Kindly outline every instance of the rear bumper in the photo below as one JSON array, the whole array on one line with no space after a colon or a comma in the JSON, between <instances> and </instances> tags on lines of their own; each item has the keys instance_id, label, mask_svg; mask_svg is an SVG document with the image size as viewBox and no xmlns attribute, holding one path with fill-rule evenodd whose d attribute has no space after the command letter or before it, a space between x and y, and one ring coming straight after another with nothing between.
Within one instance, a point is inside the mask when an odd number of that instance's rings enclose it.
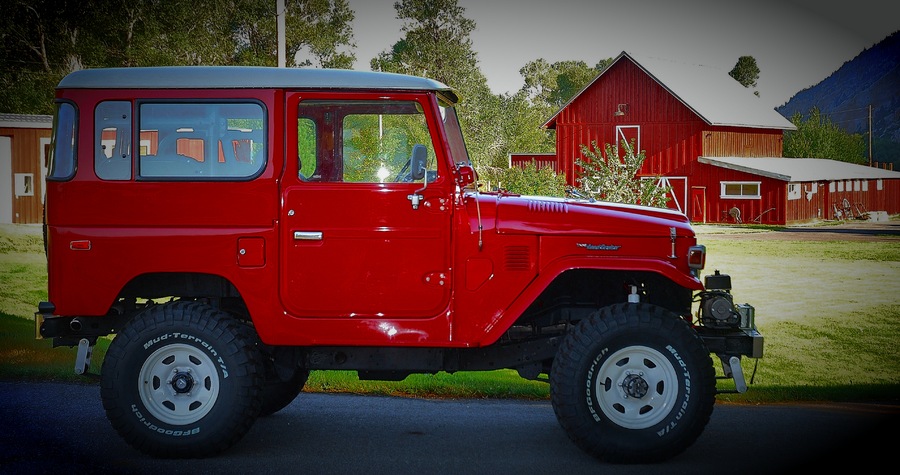
<instances>
[{"instance_id":1,"label":"rear bumper","mask_svg":"<svg viewBox=\"0 0 900 475\"><path fill-rule=\"evenodd\" d=\"M64 316L55 315L55 305L50 302L41 302L38 307L38 311L34 313L35 339L54 339L53 346L78 346L81 339L87 339L93 344L99 337L114 333L118 322L117 316L109 315L100 317Z\"/></svg>"}]
</instances>

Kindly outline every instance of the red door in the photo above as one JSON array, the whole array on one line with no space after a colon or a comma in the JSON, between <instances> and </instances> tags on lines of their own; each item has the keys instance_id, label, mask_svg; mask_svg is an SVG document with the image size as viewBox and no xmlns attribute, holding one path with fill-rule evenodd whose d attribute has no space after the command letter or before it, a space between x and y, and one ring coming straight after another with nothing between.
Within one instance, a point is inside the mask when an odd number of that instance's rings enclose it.
<instances>
[{"instance_id":1,"label":"red door","mask_svg":"<svg viewBox=\"0 0 900 475\"><path fill-rule=\"evenodd\" d=\"M407 94L369 97L295 93L288 95L287 147L281 220L282 258L281 300L290 314L297 317L338 317L368 319L429 318L444 314L449 303L451 275L450 254L451 192L456 189L435 153L443 153L435 144L437 118L428 116L431 107L427 96ZM429 162L426 180L410 181L406 164L416 144L427 147Z\"/></svg>"},{"instance_id":2,"label":"red door","mask_svg":"<svg viewBox=\"0 0 900 475\"><path fill-rule=\"evenodd\" d=\"M707 207L705 194L706 188L704 187L692 187L691 192L690 221L697 223L706 223L706 209Z\"/></svg>"}]
</instances>

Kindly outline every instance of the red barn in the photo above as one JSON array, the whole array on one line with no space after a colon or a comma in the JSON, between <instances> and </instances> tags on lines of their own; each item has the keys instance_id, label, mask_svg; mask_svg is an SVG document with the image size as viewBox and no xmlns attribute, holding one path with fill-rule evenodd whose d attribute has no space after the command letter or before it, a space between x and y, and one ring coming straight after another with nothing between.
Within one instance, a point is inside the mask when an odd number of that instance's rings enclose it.
<instances>
[{"instance_id":1,"label":"red barn","mask_svg":"<svg viewBox=\"0 0 900 475\"><path fill-rule=\"evenodd\" d=\"M578 178L574 160L582 158L581 147L595 141L601 150L605 144L635 141L637 149L645 151L646 157L640 176L659 177L672 188L671 206L682 211L695 223L750 222L766 224L789 224L824 219L840 219L876 211L900 214L900 173L829 160L782 158L783 132L797 128L776 111L763 105L758 98L724 71L654 58L643 58L639 61L624 51L598 76L543 125L556 131L556 170L565 174L567 183L575 185Z\"/></svg>"}]
</instances>

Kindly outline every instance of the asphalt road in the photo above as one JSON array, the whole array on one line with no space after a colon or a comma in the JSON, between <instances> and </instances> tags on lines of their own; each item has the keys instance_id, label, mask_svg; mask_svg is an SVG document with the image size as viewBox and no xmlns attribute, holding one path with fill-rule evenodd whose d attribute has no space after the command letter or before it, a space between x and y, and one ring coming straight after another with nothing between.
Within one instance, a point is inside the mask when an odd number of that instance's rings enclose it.
<instances>
[{"instance_id":1,"label":"asphalt road","mask_svg":"<svg viewBox=\"0 0 900 475\"><path fill-rule=\"evenodd\" d=\"M696 474L787 473L802 469L849 467L855 473L868 473L895 457L897 436L886 433L900 421L900 406L860 404L834 405L717 405L710 422L700 439L686 452L664 463L653 465L613 465L602 463L581 452L563 433L548 402L497 400L429 400L337 394L301 394L288 408L272 416L259 419L244 439L220 457L197 460L164 460L148 458L125 444L106 421L97 385L42 383L0 383L0 474L72 473L233 474L281 473L326 474L366 473L371 474L495 474L512 473Z\"/></svg>"}]
</instances>

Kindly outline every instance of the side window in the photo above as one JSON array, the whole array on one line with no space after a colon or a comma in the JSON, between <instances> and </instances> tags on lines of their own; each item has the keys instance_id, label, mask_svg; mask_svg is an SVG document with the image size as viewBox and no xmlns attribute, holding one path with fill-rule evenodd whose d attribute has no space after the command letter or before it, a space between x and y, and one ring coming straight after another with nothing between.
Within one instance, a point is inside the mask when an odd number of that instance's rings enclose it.
<instances>
[{"instance_id":1,"label":"side window","mask_svg":"<svg viewBox=\"0 0 900 475\"><path fill-rule=\"evenodd\" d=\"M94 170L98 177L105 180L130 180L132 175L131 138L131 103L127 101L106 101L99 103L95 110L94 119Z\"/></svg>"},{"instance_id":2,"label":"side window","mask_svg":"<svg viewBox=\"0 0 900 475\"><path fill-rule=\"evenodd\" d=\"M313 119L300 117L298 120L298 168L301 178L313 177L317 169L317 147L318 143L316 129L316 125Z\"/></svg>"},{"instance_id":3,"label":"side window","mask_svg":"<svg viewBox=\"0 0 900 475\"><path fill-rule=\"evenodd\" d=\"M409 164L415 144L423 144L428 152L429 170L435 170L435 155L425 117L417 103L411 102L383 103L383 110L348 114L343 117L342 134L343 181L377 183L409 181ZM435 178L433 172L429 177L429 182Z\"/></svg>"},{"instance_id":4,"label":"side window","mask_svg":"<svg viewBox=\"0 0 900 475\"><path fill-rule=\"evenodd\" d=\"M298 157L301 178L310 181L322 181L360 183L386 183L411 181L409 164L415 145L421 145L426 149L428 161L427 178L429 182L437 179L437 166L432 139L422 107L415 101L362 100L358 101L324 101L313 100L300 102L298 114Z\"/></svg>"},{"instance_id":5,"label":"side window","mask_svg":"<svg viewBox=\"0 0 900 475\"><path fill-rule=\"evenodd\" d=\"M140 155L138 173L141 178L207 180L251 178L259 174L265 165L267 145L266 121L263 107L256 103L145 103L140 105Z\"/></svg>"},{"instance_id":6,"label":"side window","mask_svg":"<svg viewBox=\"0 0 900 475\"><path fill-rule=\"evenodd\" d=\"M75 139L77 135L77 112L73 104L63 102L58 104L53 124L51 146L51 154L49 158L49 168L47 179L60 181L72 178L75 172Z\"/></svg>"}]
</instances>

